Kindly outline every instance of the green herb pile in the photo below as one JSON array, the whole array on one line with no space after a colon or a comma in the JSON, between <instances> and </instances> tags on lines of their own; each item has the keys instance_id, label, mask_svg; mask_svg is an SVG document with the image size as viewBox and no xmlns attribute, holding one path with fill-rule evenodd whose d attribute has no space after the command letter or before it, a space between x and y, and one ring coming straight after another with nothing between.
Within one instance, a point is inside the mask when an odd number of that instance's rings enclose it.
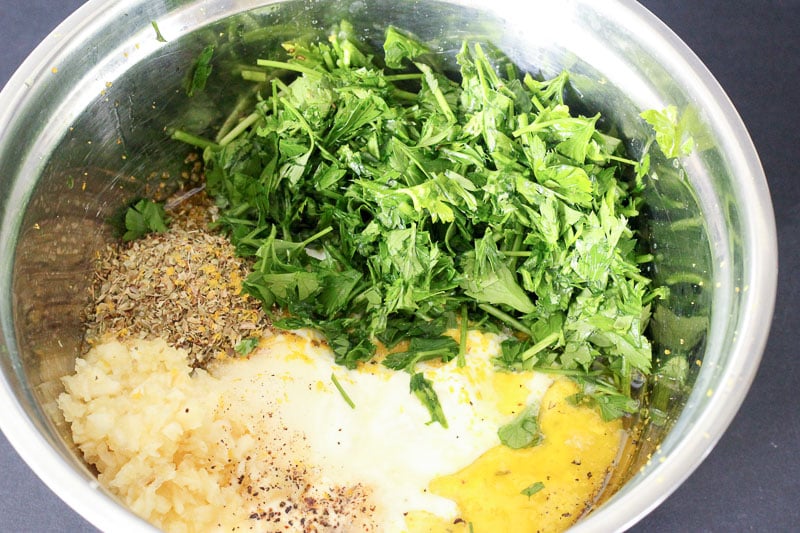
<instances>
[{"instance_id":1,"label":"green herb pile","mask_svg":"<svg viewBox=\"0 0 800 533\"><path fill-rule=\"evenodd\" d=\"M427 406L434 421L447 425L432 384L415 367L421 361L436 359L466 364L466 328L511 332L496 363L500 372L533 369L570 375L583 387L577 400L593 402L607 419L638 411L634 384L645 380L651 369L651 346L644 334L651 300L659 294L639 270L651 257L639 254L629 221L637 215L647 162L628 159L620 140L598 130L599 116L576 116L564 102L567 73L545 81L519 74L507 58L466 42L456 57L461 76L447 77L425 44L394 28L387 30L382 57L372 57L343 22L324 43L292 42L284 45L288 58L261 60L243 76L262 84L260 102L216 143L179 131L173 136L204 148L207 189L221 208L219 224L242 255L254 258L254 269L243 290L261 300L266 308L280 307L289 317L275 321L278 328L314 328L325 334L339 364L352 368L376 356L376 340L391 348L406 339L409 347L384 359L383 365L411 373L410 390ZM450 328L460 329L459 342L444 334Z\"/></svg>"}]
</instances>

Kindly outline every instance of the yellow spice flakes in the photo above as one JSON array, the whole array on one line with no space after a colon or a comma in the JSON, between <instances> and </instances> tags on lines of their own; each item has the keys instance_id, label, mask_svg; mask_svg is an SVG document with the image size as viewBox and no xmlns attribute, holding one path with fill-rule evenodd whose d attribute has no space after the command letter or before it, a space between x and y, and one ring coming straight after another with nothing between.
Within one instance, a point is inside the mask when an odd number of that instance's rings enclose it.
<instances>
[{"instance_id":1,"label":"yellow spice flakes","mask_svg":"<svg viewBox=\"0 0 800 533\"><path fill-rule=\"evenodd\" d=\"M235 346L245 338L261 336L269 324L257 300L241 295L241 283L251 268L242 258L237 257L228 239L207 229L213 213L201 194L189 201L168 212L172 220L169 232L149 235L131 243L109 245L96 262L93 302L86 311L87 339L91 345L99 338L110 335L122 340L128 338L165 338L170 344L188 350L192 364L202 366L208 360L222 354L233 355Z\"/></svg>"}]
</instances>

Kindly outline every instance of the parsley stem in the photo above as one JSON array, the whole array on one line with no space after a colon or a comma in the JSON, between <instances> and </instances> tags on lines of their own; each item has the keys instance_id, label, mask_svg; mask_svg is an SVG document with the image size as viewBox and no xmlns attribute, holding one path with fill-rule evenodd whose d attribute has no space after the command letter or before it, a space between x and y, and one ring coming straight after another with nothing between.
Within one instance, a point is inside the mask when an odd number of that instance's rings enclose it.
<instances>
[{"instance_id":1,"label":"parsley stem","mask_svg":"<svg viewBox=\"0 0 800 533\"><path fill-rule=\"evenodd\" d=\"M482 67L482 63L480 60L483 56L481 46L476 42L475 47L475 53L476 57L475 66L476 70L482 90L484 99L486 101L488 101L490 89L486 81L484 72Z\"/></svg>"},{"instance_id":2,"label":"parsley stem","mask_svg":"<svg viewBox=\"0 0 800 533\"><path fill-rule=\"evenodd\" d=\"M537 132L547 127L559 125L560 126L567 124L585 125L586 124L585 120L577 118L558 118L560 119L547 120L539 122L535 121L527 126L516 130L512 132L514 137L518 137L525 133Z\"/></svg>"},{"instance_id":3,"label":"parsley stem","mask_svg":"<svg viewBox=\"0 0 800 533\"><path fill-rule=\"evenodd\" d=\"M332 226L329 226L321 230L303 241L299 243L301 247L304 247L334 230Z\"/></svg>"},{"instance_id":4,"label":"parsley stem","mask_svg":"<svg viewBox=\"0 0 800 533\"><path fill-rule=\"evenodd\" d=\"M392 94L396 97L400 99L411 101L417 100L418 96L416 93L411 92L395 88L394 87Z\"/></svg>"},{"instance_id":5,"label":"parsley stem","mask_svg":"<svg viewBox=\"0 0 800 533\"><path fill-rule=\"evenodd\" d=\"M280 96L288 93L292 90L279 78L273 78L273 98L277 99Z\"/></svg>"},{"instance_id":6,"label":"parsley stem","mask_svg":"<svg viewBox=\"0 0 800 533\"><path fill-rule=\"evenodd\" d=\"M642 305L647 305L652 301L657 298L665 298L668 292L665 287L660 287L662 288L657 289L646 294L642 298Z\"/></svg>"},{"instance_id":7,"label":"parsley stem","mask_svg":"<svg viewBox=\"0 0 800 533\"><path fill-rule=\"evenodd\" d=\"M664 281L664 285L675 285L681 283L693 284L695 285L702 286L704 282L704 278L698 274L684 271L685 272L677 272L666 277Z\"/></svg>"},{"instance_id":8,"label":"parsley stem","mask_svg":"<svg viewBox=\"0 0 800 533\"><path fill-rule=\"evenodd\" d=\"M413 367L416 363L430 360L435 358L438 356L446 356L452 353L449 348L441 348L437 349L427 350L417 352L412 360L412 364L410 366L410 370L413 370Z\"/></svg>"},{"instance_id":9,"label":"parsley stem","mask_svg":"<svg viewBox=\"0 0 800 533\"><path fill-rule=\"evenodd\" d=\"M516 67L513 63L508 63L505 65L506 71L506 79L511 80L517 79L518 77L518 73Z\"/></svg>"},{"instance_id":10,"label":"parsley stem","mask_svg":"<svg viewBox=\"0 0 800 533\"><path fill-rule=\"evenodd\" d=\"M502 321L513 328L532 337L532 333L529 328L510 315L491 305L482 303L477 306L489 314Z\"/></svg>"},{"instance_id":11,"label":"parsley stem","mask_svg":"<svg viewBox=\"0 0 800 533\"><path fill-rule=\"evenodd\" d=\"M181 130L176 130L172 133L171 138L197 147L202 149L211 148L218 149L220 145L212 141L202 137L191 134Z\"/></svg>"},{"instance_id":12,"label":"parsley stem","mask_svg":"<svg viewBox=\"0 0 800 533\"><path fill-rule=\"evenodd\" d=\"M336 67L335 61L332 56L330 50L322 50L322 54L323 60L325 64L329 71L333 71Z\"/></svg>"},{"instance_id":13,"label":"parsley stem","mask_svg":"<svg viewBox=\"0 0 800 533\"><path fill-rule=\"evenodd\" d=\"M609 153L606 157L610 160L611 160L627 164L634 166L638 164L637 162L630 159L617 156L610 154Z\"/></svg>"},{"instance_id":14,"label":"parsley stem","mask_svg":"<svg viewBox=\"0 0 800 533\"><path fill-rule=\"evenodd\" d=\"M252 125L259 120L260 114L256 112L253 112L240 122L229 132L221 139L219 141L219 146L224 147L235 139Z\"/></svg>"},{"instance_id":15,"label":"parsley stem","mask_svg":"<svg viewBox=\"0 0 800 533\"><path fill-rule=\"evenodd\" d=\"M545 108L536 95L539 91L534 80L527 72L523 79L523 82L529 90L531 94L531 101L536 108L540 114Z\"/></svg>"},{"instance_id":16,"label":"parsley stem","mask_svg":"<svg viewBox=\"0 0 800 533\"><path fill-rule=\"evenodd\" d=\"M681 231L694 229L702 226L702 219L699 217L691 217L689 218L685 218L679 219L669 225L670 230L675 231Z\"/></svg>"},{"instance_id":17,"label":"parsley stem","mask_svg":"<svg viewBox=\"0 0 800 533\"><path fill-rule=\"evenodd\" d=\"M316 70L300 65L286 62L262 59L257 59L257 66L283 69L293 71L315 77L316 78L322 76L322 72L320 70Z\"/></svg>"},{"instance_id":18,"label":"parsley stem","mask_svg":"<svg viewBox=\"0 0 800 533\"><path fill-rule=\"evenodd\" d=\"M445 97L431 69L427 65L416 63L417 67L423 72L425 83L434 95L436 101L445 116L449 122L456 122L456 118Z\"/></svg>"},{"instance_id":19,"label":"parsley stem","mask_svg":"<svg viewBox=\"0 0 800 533\"><path fill-rule=\"evenodd\" d=\"M632 280L641 282L645 283L649 283L651 280L637 272L629 271L631 272L626 272L626 277Z\"/></svg>"},{"instance_id":20,"label":"parsley stem","mask_svg":"<svg viewBox=\"0 0 800 533\"><path fill-rule=\"evenodd\" d=\"M517 232L510 250L504 250L500 252L508 259L508 265L512 272L516 270L519 257L529 257L532 252L526 252L521 250L523 242L523 236L522 232Z\"/></svg>"},{"instance_id":21,"label":"parsley stem","mask_svg":"<svg viewBox=\"0 0 800 533\"><path fill-rule=\"evenodd\" d=\"M553 332L548 335L521 354L521 358L524 362L529 359L549 346L553 343L558 340L559 336L559 332Z\"/></svg>"},{"instance_id":22,"label":"parsley stem","mask_svg":"<svg viewBox=\"0 0 800 533\"><path fill-rule=\"evenodd\" d=\"M415 80L423 79L423 75L418 73L409 73L405 74L386 75L382 78L387 81L394 81Z\"/></svg>"},{"instance_id":23,"label":"parsley stem","mask_svg":"<svg viewBox=\"0 0 800 533\"><path fill-rule=\"evenodd\" d=\"M335 200L341 200L345 197L339 193L329 189L322 189L316 192L324 197L329 198Z\"/></svg>"},{"instance_id":24,"label":"parsley stem","mask_svg":"<svg viewBox=\"0 0 800 533\"><path fill-rule=\"evenodd\" d=\"M466 354L468 331L468 312L466 304L462 304L461 308L460 327L460 335L459 350L457 358L457 366L462 369L466 364Z\"/></svg>"},{"instance_id":25,"label":"parsley stem","mask_svg":"<svg viewBox=\"0 0 800 533\"><path fill-rule=\"evenodd\" d=\"M248 69L242 69L241 74L242 78L247 81L262 82L267 82L268 76L266 72Z\"/></svg>"},{"instance_id":26,"label":"parsley stem","mask_svg":"<svg viewBox=\"0 0 800 533\"><path fill-rule=\"evenodd\" d=\"M238 123L239 117L243 115L247 109L252 108L258 89L258 86L253 86L248 92L238 99L234 109L230 112L217 133L215 137L215 142L219 143L222 138Z\"/></svg>"},{"instance_id":27,"label":"parsley stem","mask_svg":"<svg viewBox=\"0 0 800 533\"><path fill-rule=\"evenodd\" d=\"M355 409L355 404L343 388L333 372L331 375L331 380L336 388L339 392L347 404L353 409Z\"/></svg>"},{"instance_id":28,"label":"parsley stem","mask_svg":"<svg viewBox=\"0 0 800 533\"><path fill-rule=\"evenodd\" d=\"M162 43L166 43L167 41L163 36L160 30L156 21L155 20L151 20L151 24L155 32L157 41Z\"/></svg>"},{"instance_id":29,"label":"parsley stem","mask_svg":"<svg viewBox=\"0 0 800 533\"><path fill-rule=\"evenodd\" d=\"M592 378L600 375L599 371L586 371L579 368L571 369L543 366L537 366L536 371L541 373L558 375L568 377L579 378L588 377Z\"/></svg>"}]
</instances>

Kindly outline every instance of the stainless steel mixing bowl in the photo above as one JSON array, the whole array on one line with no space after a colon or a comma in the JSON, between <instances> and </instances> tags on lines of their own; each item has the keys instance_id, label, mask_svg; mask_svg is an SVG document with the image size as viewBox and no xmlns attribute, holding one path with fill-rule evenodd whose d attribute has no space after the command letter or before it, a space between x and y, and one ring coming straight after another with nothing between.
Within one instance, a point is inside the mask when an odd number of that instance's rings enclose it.
<instances>
[{"instance_id":1,"label":"stainless steel mixing bowl","mask_svg":"<svg viewBox=\"0 0 800 533\"><path fill-rule=\"evenodd\" d=\"M633 153L640 149L650 133L638 116L639 110L676 105L696 143L694 152L681 160L684 171L669 161L655 159L647 193L647 217L639 229L656 258L650 275L671 289L670 297L656 306L651 330L661 362L679 356L690 363L686 387L664 378L653 386L654 413L637 450L619 469L621 489L574 528L577 532L628 528L670 494L706 456L734 416L753 378L765 343L775 295L777 259L774 222L765 180L756 153L735 110L705 67L662 23L633 1L368 0L206 1L178 0L91 0L60 26L31 54L0 95L0 408L2 429L20 454L51 489L98 528L128 532L149 527L102 489L71 443L68 428L53 401L62 389L59 378L71 372L81 339L80 309L88 302L92 257L111 237L104 220L130 197L170 187L180 173L184 149L164 133L175 125L197 132L213 129L230 109L232 91L245 86L233 65L275 53L283 39L323 33L335 22L346 17L369 41L379 42L385 25L392 23L436 44L446 62L464 38L495 44L525 69L547 76L569 68L573 85L569 100L575 108L603 112L608 126L624 137ZM182 85L197 53L209 42L217 43L217 66L207 89L189 101ZM167 42L158 41L151 21L155 21Z\"/></svg>"}]
</instances>

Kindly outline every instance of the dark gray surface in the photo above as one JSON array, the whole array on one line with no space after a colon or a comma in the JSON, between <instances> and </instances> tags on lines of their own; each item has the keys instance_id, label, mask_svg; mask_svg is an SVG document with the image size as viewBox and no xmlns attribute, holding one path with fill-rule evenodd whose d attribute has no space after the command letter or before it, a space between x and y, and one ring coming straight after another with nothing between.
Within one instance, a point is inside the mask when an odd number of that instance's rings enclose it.
<instances>
[{"instance_id":1,"label":"dark gray surface","mask_svg":"<svg viewBox=\"0 0 800 533\"><path fill-rule=\"evenodd\" d=\"M762 365L743 407L715 449L693 475L659 507L634 528L635 532L689 531L706 532L755 531L800 531L800 392L800 367L794 360L800 323L794 303L800 289L800 281L793 276L800 266L800 176L791 161L800 155L798 127L800 120L800 0L642 0L643 4L670 26L708 66L740 112L758 150L769 181L777 219L780 256L779 292L771 333ZM0 434L0 532L95 532L40 482ZM5 82L38 42L83 2L76 0L0 0L0 86Z\"/></svg>"}]
</instances>

